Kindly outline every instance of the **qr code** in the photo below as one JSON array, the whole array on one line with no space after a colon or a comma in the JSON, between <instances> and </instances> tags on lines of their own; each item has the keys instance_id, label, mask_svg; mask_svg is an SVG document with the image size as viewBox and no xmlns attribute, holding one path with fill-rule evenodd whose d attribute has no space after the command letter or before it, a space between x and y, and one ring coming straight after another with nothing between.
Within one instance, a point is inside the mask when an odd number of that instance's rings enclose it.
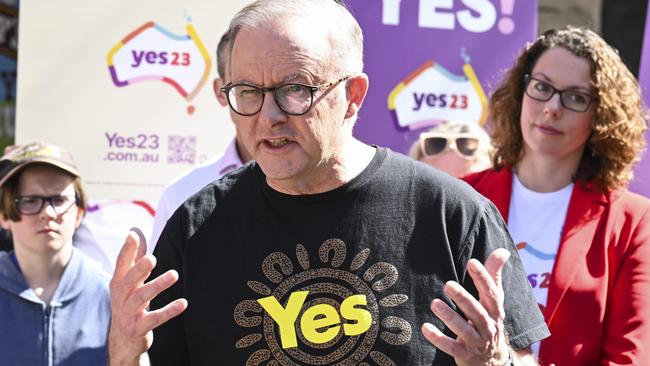
<instances>
[{"instance_id":1,"label":"qr code","mask_svg":"<svg viewBox=\"0 0 650 366\"><path fill-rule=\"evenodd\" d=\"M170 135L168 138L168 151L167 162L170 164L195 164L196 160L196 136L186 136Z\"/></svg>"}]
</instances>

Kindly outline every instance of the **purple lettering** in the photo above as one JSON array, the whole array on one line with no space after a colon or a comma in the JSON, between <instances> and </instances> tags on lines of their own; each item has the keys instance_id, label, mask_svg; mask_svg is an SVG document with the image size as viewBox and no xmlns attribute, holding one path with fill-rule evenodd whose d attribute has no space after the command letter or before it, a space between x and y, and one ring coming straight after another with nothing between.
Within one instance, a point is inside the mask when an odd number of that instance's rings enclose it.
<instances>
[{"instance_id":1,"label":"purple lettering","mask_svg":"<svg viewBox=\"0 0 650 366\"><path fill-rule=\"evenodd\" d=\"M130 66L135 67L139 67L139 66L141 63L144 56L144 51L139 51L132 50L132 56L133 54L134 63Z\"/></svg>"},{"instance_id":2,"label":"purple lettering","mask_svg":"<svg viewBox=\"0 0 650 366\"><path fill-rule=\"evenodd\" d=\"M150 51L146 53L145 57L146 61L150 64L152 64L156 63L157 55L155 52L151 51Z\"/></svg>"},{"instance_id":3,"label":"purple lettering","mask_svg":"<svg viewBox=\"0 0 650 366\"><path fill-rule=\"evenodd\" d=\"M415 101L415 105L413 108L414 111L418 111L421 108L425 95L423 94L418 95L417 93L413 93L414 101Z\"/></svg>"}]
</instances>

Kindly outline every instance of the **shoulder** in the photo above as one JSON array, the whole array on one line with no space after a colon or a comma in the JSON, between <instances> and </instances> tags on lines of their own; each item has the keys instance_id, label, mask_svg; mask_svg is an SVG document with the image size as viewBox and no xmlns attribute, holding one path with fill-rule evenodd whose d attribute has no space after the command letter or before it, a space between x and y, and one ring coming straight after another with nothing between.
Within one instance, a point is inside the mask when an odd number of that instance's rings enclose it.
<instances>
[{"instance_id":1,"label":"shoulder","mask_svg":"<svg viewBox=\"0 0 650 366\"><path fill-rule=\"evenodd\" d=\"M641 210L641 211L650 209L650 199L642 195L629 191L625 189L621 189L609 193L610 201L613 205L619 206L623 209L635 211Z\"/></svg>"},{"instance_id":2,"label":"shoulder","mask_svg":"<svg viewBox=\"0 0 650 366\"><path fill-rule=\"evenodd\" d=\"M650 199L642 195L625 190L618 190L608 193L610 213L615 215L624 217L626 219L631 219L634 221L643 220L650 221Z\"/></svg>"},{"instance_id":3,"label":"shoulder","mask_svg":"<svg viewBox=\"0 0 650 366\"><path fill-rule=\"evenodd\" d=\"M9 252L4 251L0 251L0 267L1 267L10 263L10 256Z\"/></svg>"},{"instance_id":4,"label":"shoulder","mask_svg":"<svg viewBox=\"0 0 650 366\"><path fill-rule=\"evenodd\" d=\"M605 192L586 190L585 185L580 185L580 194L587 198L581 200L582 205L585 205L587 210L594 210L594 212L602 212L601 219L606 240L620 249L621 256L624 251L642 247L650 251L650 199L623 189Z\"/></svg>"},{"instance_id":5,"label":"shoulder","mask_svg":"<svg viewBox=\"0 0 650 366\"><path fill-rule=\"evenodd\" d=\"M493 169L488 169L478 172L467 175L460 178L480 192L483 190L491 188L496 188L494 183L503 182L512 182L512 175L511 170L508 166L499 170Z\"/></svg>"},{"instance_id":6,"label":"shoulder","mask_svg":"<svg viewBox=\"0 0 650 366\"><path fill-rule=\"evenodd\" d=\"M4 251L0 251L0 287L5 287L7 282L12 282L19 276L19 272L16 270L11 258L9 252Z\"/></svg>"},{"instance_id":7,"label":"shoulder","mask_svg":"<svg viewBox=\"0 0 650 366\"><path fill-rule=\"evenodd\" d=\"M489 201L475 191L472 187L462 180L451 176L425 164L400 154L389 152L383 171L388 175L391 186L405 190L409 190L411 195L418 198L421 203L442 209L447 212L454 211L463 211L467 216L484 211Z\"/></svg>"},{"instance_id":8,"label":"shoulder","mask_svg":"<svg viewBox=\"0 0 650 366\"><path fill-rule=\"evenodd\" d=\"M245 202L245 199L249 197L251 190L251 185L255 183L256 177L255 167L255 162L250 162L216 180L213 181L204 186L186 199L170 219L181 220L191 226L201 225L208 217L212 215L219 206L226 205L231 201L240 202Z\"/></svg>"},{"instance_id":9,"label":"shoulder","mask_svg":"<svg viewBox=\"0 0 650 366\"><path fill-rule=\"evenodd\" d=\"M203 228L214 232L219 226L230 221L229 214L235 212L241 206L254 201L249 198L254 190L253 186L257 180L255 168L255 162L250 162L234 171L229 173L219 179L208 184L189 197L178 207L167 221L154 250L154 254L158 257L163 252L169 253L169 249L176 252L182 249L190 238Z\"/></svg>"}]
</instances>

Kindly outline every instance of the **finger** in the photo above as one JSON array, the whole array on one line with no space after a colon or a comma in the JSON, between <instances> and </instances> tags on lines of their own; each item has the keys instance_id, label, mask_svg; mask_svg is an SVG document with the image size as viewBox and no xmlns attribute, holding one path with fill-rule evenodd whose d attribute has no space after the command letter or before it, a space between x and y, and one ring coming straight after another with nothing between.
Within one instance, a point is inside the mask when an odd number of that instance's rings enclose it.
<instances>
[{"instance_id":1,"label":"finger","mask_svg":"<svg viewBox=\"0 0 650 366\"><path fill-rule=\"evenodd\" d=\"M146 238L143 233L140 229L136 227L133 227L129 230L135 233L136 233L139 239L139 244L137 254L135 259L136 261L140 258L146 254L147 249L147 245Z\"/></svg>"},{"instance_id":2,"label":"finger","mask_svg":"<svg viewBox=\"0 0 650 366\"><path fill-rule=\"evenodd\" d=\"M134 299L130 306L135 313L139 313L142 312L153 298L176 283L179 277L178 273L174 270L170 270L152 280L135 290L132 294Z\"/></svg>"},{"instance_id":3,"label":"finger","mask_svg":"<svg viewBox=\"0 0 650 366\"><path fill-rule=\"evenodd\" d=\"M123 284L129 288L132 289L132 288L141 286L144 282L150 275L152 271L156 264L156 258L151 255L146 255L139 259L123 279Z\"/></svg>"},{"instance_id":4,"label":"finger","mask_svg":"<svg viewBox=\"0 0 650 366\"><path fill-rule=\"evenodd\" d=\"M445 292L463 312L468 319L473 323L476 330L484 340L491 340L496 332L496 329L492 320L486 310L473 296L457 283L453 281L448 281L444 286L444 290Z\"/></svg>"},{"instance_id":5,"label":"finger","mask_svg":"<svg viewBox=\"0 0 650 366\"><path fill-rule=\"evenodd\" d=\"M424 323L421 328L421 330L424 336L433 346L455 358L464 359L467 351L462 343L447 336L435 326L429 323Z\"/></svg>"},{"instance_id":6,"label":"finger","mask_svg":"<svg viewBox=\"0 0 650 366\"><path fill-rule=\"evenodd\" d=\"M138 239L135 233L129 232L121 249L116 261L116 264L113 276L113 279L122 279L127 273L134 263L137 251L138 243Z\"/></svg>"},{"instance_id":7,"label":"finger","mask_svg":"<svg viewBox=\"0 0 650 366\"><path fill-rule=\"evenodd\" d=\"M181 314L188 306L187 299L177 299L160 309L149 312L141 319L138 325L139 334L145 334L169 320Z\"/></svg>"},{"instance_id":8,"label":"finger","mask_svg":"<svg viewBox=\"0 0 650 366\"><path fill-rule=\"evenodd\" d=\"M439 319L443 321L448 328L464 341L465 344L478 346L484 342L481 338L480 334L474 328L467 320L463 318L446 304L445 302L439 299L434 299L431 304L431 310Z\"/></svg>"},{"instance_id":9,"label":"finger","mask_svg":"<svg viewBox=\"0 0 650 366\"><path fill-rule=\"evenodd\" d=\"M491 253L488 257L485 262L485 267L487 271L491 276L493 280L497 287L502 288L502 270L509 259L511 254L507 249L503 248L498 248Z\"/></svg>"},{"instance_id":10,"label":"finger","mask_svg":"<svg viewBox=\"0 0 650 366\"><path fill-rule=\"evenodd\" d=\"M482 304L493 319L501 319L503 316L503 291L494 282L492 277L479 261L475 259L471 259L467 267L468 271L479 294L479 302Z\"/></svg>"}]
</instances>

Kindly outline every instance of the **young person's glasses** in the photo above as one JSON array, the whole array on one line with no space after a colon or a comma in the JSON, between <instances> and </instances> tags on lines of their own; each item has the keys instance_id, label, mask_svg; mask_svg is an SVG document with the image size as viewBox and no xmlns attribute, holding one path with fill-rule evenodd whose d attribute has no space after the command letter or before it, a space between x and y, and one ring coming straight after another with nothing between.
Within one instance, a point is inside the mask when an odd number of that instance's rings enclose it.
<instances>
[{"instance_id":1,"label":"young person's glasses","mask_svg":"<svg viewBox=\"0 0 650 366\"><path fill-rule=\"evenodd\" d=\"M46 203L52 207L57 215L61 215L68 211L73 206L78 203L78 197L75 195L64 195L42 196L30 195L32 196L20 196L15 198L14 202L19 213L23 215L35 215L41 212Z\"/></svg>"},{"instance_id":2,"label":"young person's glasses","mask_svg":"<svg viewBox=\"0 0 650 366\"><path fill-rule=\"evenodd\" d=\"M470 134L453 134L425 133L420 134L420 144L421 150L425 155L432 156L442 153L448 146L466 157L473 157L477 150L479 145L479 139Z\"/></svg>"},{"instance_id":3,"label":"young person's glasses","mask_svg":"<svg viewBox=\"0 0 650 366\"><path fill-rule=\"evenodd\" d=\"M588 93L573 89L567 89L561 90L554 87L548 82L526 75L524 80L525 84L525 93L531 98L535 100L544 102L550 100L555 94L559 94L560 96L561 105L567 109L576 112L584 112L588 110L591 104L596 97Z\"/></svg>"},{"instance_id":4,"label":"young person's glasses","mask_svg":"<svg viewBox=\"0 0 650 366\"><path fill-rule=\"evenodd\" d=\"M236 113L245 116L251 116L257 114L261 109L263 105L266 93L271 92L275 101L280 109L286 114L298 116L306 114L312 107L314 98L314 92L326 89L348 79L352 75L347 75L335 81L315 86L297 83L291 83L285 84L275 87L259 87L245 83L235 84L229 84L219 89L225 93L231 109Z\"/></svg>"}]
</instances>

